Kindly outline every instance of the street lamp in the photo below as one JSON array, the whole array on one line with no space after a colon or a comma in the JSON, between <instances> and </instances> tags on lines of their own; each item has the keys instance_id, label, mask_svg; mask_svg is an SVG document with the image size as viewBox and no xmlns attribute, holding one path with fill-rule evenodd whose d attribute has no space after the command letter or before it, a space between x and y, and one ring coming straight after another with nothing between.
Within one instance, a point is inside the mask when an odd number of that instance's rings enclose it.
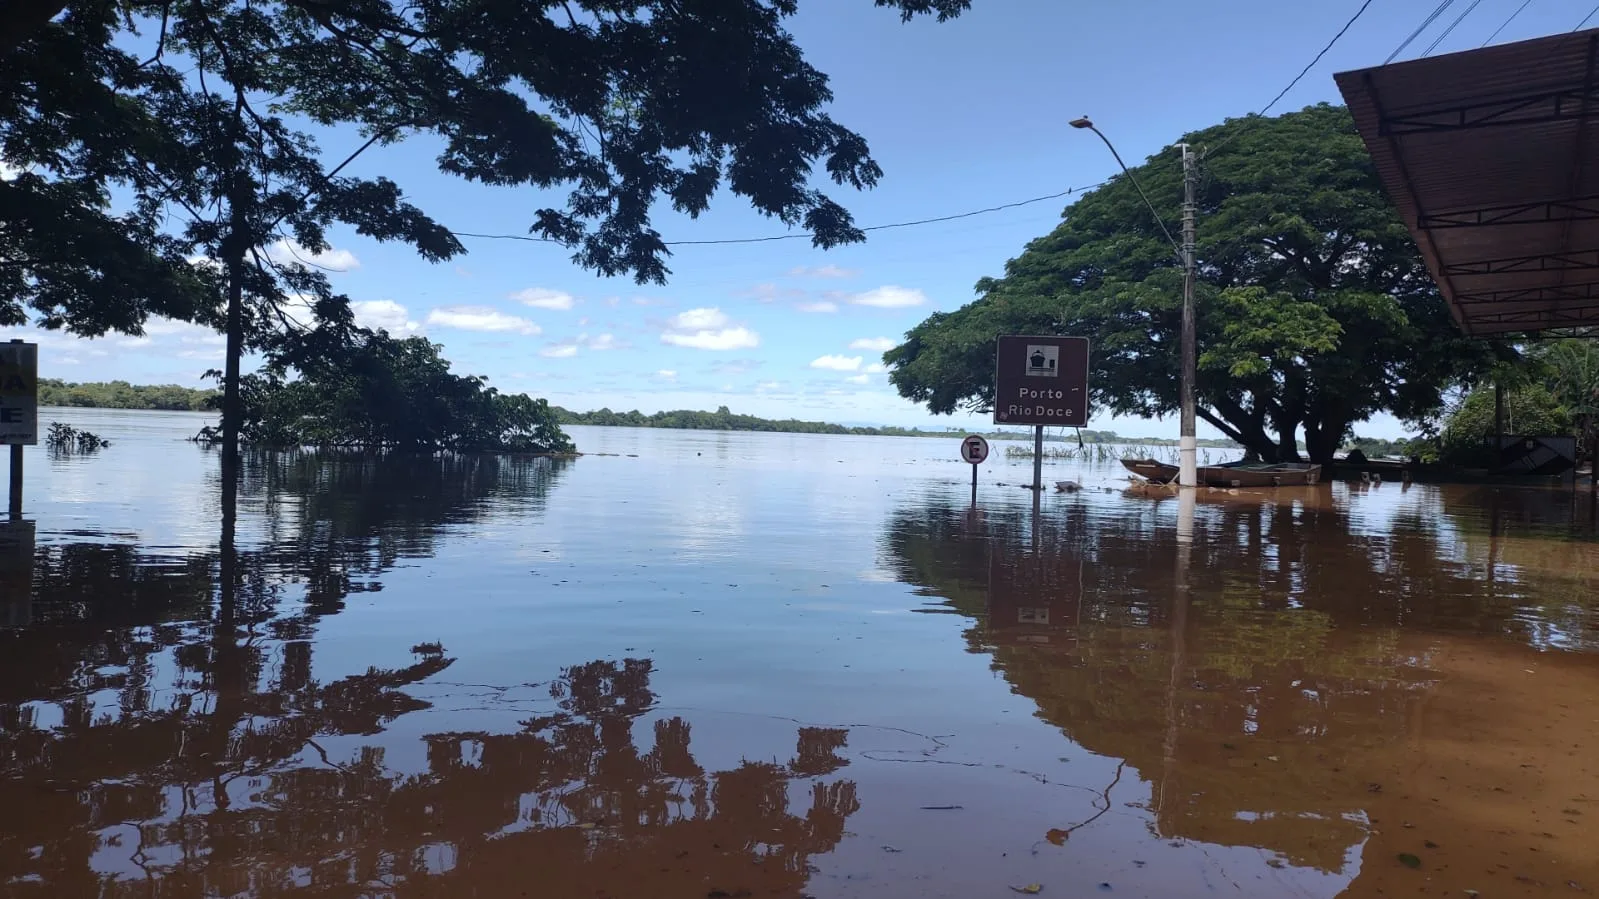
<instances>
[{"instance_id":1,"label":"street lamp","mask_svg":"<svg viewBox=\"0 0 1599 899\"><path fill-rule=\"evenodd\" d=\"M1176 252L1183 266L1183 291L1181 335L1179 485L1185 487L1197 487L1197 451L1195 386L1197 362L1194 297L1196 274L1195 247L1195 189L1196 175L1193 157L1187 144L1182 144L1184 177L1183 240L1181 246L1175 240L1134 175L1127 167L1111 142L1086 116L1068 122L1073 128L1091 130L1105 143Z\"/></svg>"}]
</instances>

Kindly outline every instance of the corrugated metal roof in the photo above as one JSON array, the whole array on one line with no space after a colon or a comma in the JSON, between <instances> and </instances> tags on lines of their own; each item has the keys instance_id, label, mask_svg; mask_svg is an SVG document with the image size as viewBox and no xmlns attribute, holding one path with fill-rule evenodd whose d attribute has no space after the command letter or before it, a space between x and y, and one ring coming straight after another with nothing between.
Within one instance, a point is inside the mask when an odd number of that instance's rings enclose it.
<instances>
[{"instance_id":1,"label":"corrugated metal roof","mask_svg":"<svg viewBox=\"0 0 1599 899\"><path fill-rule=\"evenodd\" d=\"M1599 28L1339 74L1335 77L1383 181L1462 328L1473 335L1550 331L1599 325L1599 68Z\"/></svg>"}]
</instances>

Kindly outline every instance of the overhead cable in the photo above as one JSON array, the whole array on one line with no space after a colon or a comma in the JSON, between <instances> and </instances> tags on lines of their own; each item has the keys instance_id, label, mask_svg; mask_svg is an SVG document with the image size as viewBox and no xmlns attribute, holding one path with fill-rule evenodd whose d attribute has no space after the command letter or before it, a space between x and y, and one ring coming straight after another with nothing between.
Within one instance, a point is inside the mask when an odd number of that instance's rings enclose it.
<instances>
[{"instance_id":1,"label":"overhead cable","mask_svg":"<svg viewBox=\"0 0 1599 899\"><path fill-rule=\"evenodd\" d=\"M1430 55L1452 32L1466 18L1475 10L1482 0L1474 0L1429 46L1421 55L1424 58Z\"/></svg>"},{"instance_id":2,"label":"overhead cable","mask_svg":"<svg viewBox=\"0 0 1599 899\"><path fill-rule=\"evenodd\" d=\"M1437 7L1423 21L1389 56L1384 62L1384 66L1391 63L1452 4L1455 0L1441 0Z\"/></svg>"},{"instance_id":3,"label":"overhead cable","mask_svg":"<svg viewBox=\"0 0 1599 899\"><path fill-rule=\"evenodd\" d=\"M1276 106L1320 61L1363 15L1372 4L1373 0L1365 0L1355 13L1331 39L1297 75L1267 104L1254 115L1263 116ZM1238 136L1242 129L1213 147L1204 150L1202 155L1207 156L1218 151Z\"/></svg>"},{"instance_id":4,"label":"overhead cable","mask_svg":"<svg viewBox=\"0 0 1599 899\"><path fill-rule=\"evenodd\" d=\"M963 219L1021 207L1051 200L1060 199L1100 187L1106 182L1072 188L1056 193L964 212L922 219L861 227L862 232L873 232L919 226ZM815 235L810 232L794 232L787 234L740 238L664 241L665 246L688 246L750 244L809 238ZM466 232L454 231L455 236L479 239L510 240L560 244L549 238L527 235Z\"/></svg>"},{"instance_id":5,"label":"overhead cable","mask_svg":"<svg viewBox=\"0 0 1599 899\"><path fill-rule=\"evenodd\" d=\"M1519 7L1484 41L1481 47L1486 47L1529 6L1532 0L1523 0ZM1598 6L1595 10L1599 10Z\"/></svg>"}]
</instances>

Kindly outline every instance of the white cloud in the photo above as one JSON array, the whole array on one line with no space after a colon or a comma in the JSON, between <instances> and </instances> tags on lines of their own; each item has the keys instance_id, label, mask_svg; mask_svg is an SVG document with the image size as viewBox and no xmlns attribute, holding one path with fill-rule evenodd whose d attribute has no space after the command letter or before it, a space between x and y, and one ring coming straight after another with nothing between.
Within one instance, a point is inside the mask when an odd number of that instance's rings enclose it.
<instances>
[{"instance_id":1,"label":"white cloud","mask_svg":"<svg viewBox=\"0 0 1599 899\"><path fill-rule=\"evenodd\" d=\"M811 361L810 368L843 372L847 371L857 371L861 368L862 356L848 357L840 355L825 355Z\"/></svg>"},{"instance_id":2,"label":"white cloud","mask_svg":"<svg viewBox=\"0 0 1599 899\"><path fill-rule=\"evenodd\" d=\"M881 363L873 363L866 366L863 370L865 373L872 374L881 373L886 371L886 367Z\"/></svg>"},{"instance_id":3,"label":"white cloud","mask_svg":"<svg viewBox=\"0 0 1599 899\"><path fill-rule=\"evenodd\" d=\"M525 305L536 308L561 311L572 309L576 303L575 299L571 294L559 291L541 288L528 288L509 295L511 298Z\"/></svg>"},{"instance_id":4,"label":"white cloud","mask_svg":"<svg viewBox=\"0 0 1599 899\"><path fill-rule=\"evenodd\" d=\"M144 324L145 338L117 338L120 340L137 341L136 345L142 345L156 338L177 338L179 343L187 345L207 345L218 346L225 345L226 340L223 335L210 328L192 323L159 317L153 317Z\"/></svg>"},{"instance_id":5,"label":"white cloud","mask_svg":"<svg viewBox=\"0 0 1599 899\"><path fill-rule=\"evenodd\" d=\"M421 325L410 318L408 309L403 305L391 300L369 300L352 302L351 307L356 324L364 328L387 331L391 335L400 337L412 335L420 331Z\"/></svg>"},{"instance_id":6,"label":"white cloud","mask_svg":"<svg viewBox=\"0 0 1599 899\"><path fill-rule=\"evenodd\" d=\"M793 288L785 288L773 283L761 283L742 293L764 303L774 302L780 299L791 299L806 296L806 291Z\"/></svg>"},{"instance_id":7,"label":"white cloud","mask_svg":"<svg viewBox=\"0 0 1599 899\"><path fill-rule=\"evenodd\" d=\"M838 311L838 305L831 301L822 300L824 301L804 302L796 305L796 309L802 312L813 313L834 313Z\"/></svg>"},{"instance_id":8,"label":"white cloud","mask_svg":"<svg viewBox=\"0 0 1599 899\"><path fill-rule=\"evenodd\" d=\"M847 347L852 350L879 352L884 352L893 348L896 344L891 338L883 337L876 338L862 338L854 340Z\"/></svg>"},{"instance_id":9,"label":"white cloud","mask_svg":"<svg viewBox=\"0 0 1599 899\"><path fill-rule=\"evenodd\" d=\"M764 381L756 384L755 389L757 393L766 393L778 390L783 386L781 381Z\"/></svg>"},{"instance_id":10,"label":"white cloud","mask_svg":"<svg viewBox=\"0 0 1599 899\"><path fill-rule=\"evenodd\" d=\"M763 362L757 359L735 359L716 362L710 365L710 371L721 374L744 374L752 371L762 366Z\"/></svg>"},{"instance_id":11,"label":"white cloud","mask_svg":"<svg viewBox=\"0 0 1599 899\"><path fill-rule=\"evenodd\" d=\"M609 333L603 333L591 338L586 335L580 335L578 339L579 343L591 350L598 351L603 351L621 348L625 345L616 339L614 335Z\"/></svg>"},{"instance_id":12,"label":"white cloud","mask_svg":"<svg viewBox=\"0 0 1599 899\"><path fill-rule=\"evenodd\" d=\"M555 344L540 350L540 355L547 358L570 358L576 356L578 352L578 347L574 344Z\"/></svg>"},{"instance_id":13,"label":"white cloud","mask_svg":"<svg viewBox=\"0 0 1599 899\"><path fill-rule=\"evenodd\" d=\"M728 317L717 308L702 307L687 310L671 318L671 328L685 330L712 329L724 327L729 321Z\"/></svg>"},{"instance_id":14,"label":"white cloud","mask_svg":"<svg viewBox=\"0 0 1599 899\"><path fill-rule=\"evenodd\" d=\"M12 181L22 173L23 169L15 166L1 158L0 161L0 181Z\"/></svg>"},{"instance_id":15,"label":"white cloud","mask_svg":"<svg viewBox=\"0 0 1599 899\"><path fill-rule=\"evenodd\" d=\"M175 354L180 358L195 360L214 361L223 359L225 355L225 349L221 348L209 350L181 350Z\"/></svg>"},{"instance_id":16,"label":"white cloud","mask_svg":"<svg viewBox=\"0 0 1599 899\"><path fill-rule=\"evenodd\" d=\"M852 304L880 308L904 308L922 305L927 301L925 294L918 289L887 285L854 295L849 300Z\"/></svg>"},{"instance_id":17,"label":"white cloud","mask_svg":"<svg viewBox=\"0 0 1599 899\"><path fill-rule=\"evenodd\" d=\"M859 270L847 269L831 264L810 268L803 266L796 267L790 270L789 275L793 277L807 277L833 279L850 278L859 274Z\"/></svg>"},{"instance_id":18,"label":"white cloud","mask_svg":"<svg viewBox=\"0 0 1599 899\"><path fill-rule=\"evenodd\" d=\"M542 329L531 321L505 313L491 307L479 306L436 307L429 312L426 321L428 325L471 331L490 332L513 332L525 335L538 335Z\"/></svg>"},{"instance_id":19,"label":"white cloud","mask_svg":"<svg viewBox=\"0 0 1599 899\"><path fill-rule=\"evenodd\" d=\"M656 372L656 377L664 381L675 381L677 377L677 372L674 370L669 370L663 369Z\"/></svg>"},{"instance_id":20,"label":"white cloud","mask_svg":"<svg viewBox=\"0 0 1599 899\"><path fill-rule=\"evenodd\" d=\"M681 347L718 351L753 348L759 345L759 334L743 326L734 326L726 315L715 307L701 307L684 311L671 318L660 339L663 343Z\"/></svg>"},{"instance_id":21,"label":"white cloud","mask_svg":"<svg viewBox=\"0 0 1599 899\"><path fill-rule=\"evenodd\" d=\"M865 374L852 376L846 379L848 382L856 384L866 384L869 380L869 376Z\"/></svg>"},{"instance_id":22,"label":"white cloud","mask_svg":"<svg viewBox=\"0 0 1599 899\"><path fill-rule=\"evenodd\" d=\"M336 272L345 272L359 267L359 261L353 253L345 249L332 248L316 253L310 252L293 240L280 239L267 247L267 256L280 265L291 266L312 266Z\"/></svg>"}]
</instances>

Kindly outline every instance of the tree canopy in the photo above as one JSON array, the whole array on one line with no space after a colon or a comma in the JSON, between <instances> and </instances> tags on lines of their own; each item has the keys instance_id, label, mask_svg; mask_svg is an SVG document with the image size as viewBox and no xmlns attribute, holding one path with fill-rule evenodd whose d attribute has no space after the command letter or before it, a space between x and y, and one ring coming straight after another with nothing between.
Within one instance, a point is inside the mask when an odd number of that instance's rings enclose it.
<instances>
[{"instance_id":1,"label":"tree canopy","mask_svg":"<svg viewBox=\"0 0 1599 899\"><path fill-rule=\"evenodd\" d=\"M1355 424L1381 411L1416 421L1439 413L1447 390L1478 375L1499 348L1460 337L1404 226L1387 200L1346 109L1323 104L1275 118L1247 117L1190 134L1184 140L1207 155L1198 196L1198 415L1263 459L1298 460L1300 429L1311 458L1328 461ZM1118 177L1069 206L1062 223L1006 264L1004 277L980 280L977 300L956 311L931 315L884 357L898 391L936 413L991 409L996 336L1004 334L1084 335L1092 340L1091 389L1094 407L1123 415L1158 417L1178 409L1181 267L1171 244L1127 177ZM1174 144L1132 172L1168 223L1178 221L1182 191L1181 149Z\"/></svg>"},{"instance_id":2,"label":"tree canopy","mask_svg":"<svg viewBox=\"0 0 1599 899\"><path fill-rule=\"evenodd\" d=\"M253 446L275 448L300 446L382 448L430 452L442 450L547 453L568 453L575 450L546 401L521 394L505 394L487 385L482 377L455 375L439 353L439 346L419 337L397 339L381 332L359 338L353 346L335 354L314 354L295 361L296 373L278 361L242 379L242 439ZM215 439L213 430L202 430L201 440Z\"/></svg>"},{"instance_id":3,"label":"tree canopy","mask_svg":"<svg viewBox=\"0 0 1599 899\"><path fill-rule=\"evenodd\" d=\"M441 171L486 184L569 190L563 202L530 211L530 235L570 247L582 267L652 282L665 279L667 249L649 219L657 200L697 216L723 187L766 214L811 231L818 247L863 239L847 211L814 183L813 170L845 188L871 187L882 174L862 137L828 116L829 79L806 61L784 24L798 0L546 0L506 5L488 0L354 3L317 0L0 0L0 157L15 176L0 180L0 324L28 320L89 334L139 330L147 314L201 318L217 284L185 261L242 229L240 253L290 233L314 252L330 222L344 222L373 237L410 240L431 259L461 251L453 236L403 202L393 181L342 177L306 132L313 126L354 126L370 146L426 134L438 140ZM873 0L903 16L958 16L971 0ZM245 209L229 228L229 196Z\"/></svg>"}]
</instances>

